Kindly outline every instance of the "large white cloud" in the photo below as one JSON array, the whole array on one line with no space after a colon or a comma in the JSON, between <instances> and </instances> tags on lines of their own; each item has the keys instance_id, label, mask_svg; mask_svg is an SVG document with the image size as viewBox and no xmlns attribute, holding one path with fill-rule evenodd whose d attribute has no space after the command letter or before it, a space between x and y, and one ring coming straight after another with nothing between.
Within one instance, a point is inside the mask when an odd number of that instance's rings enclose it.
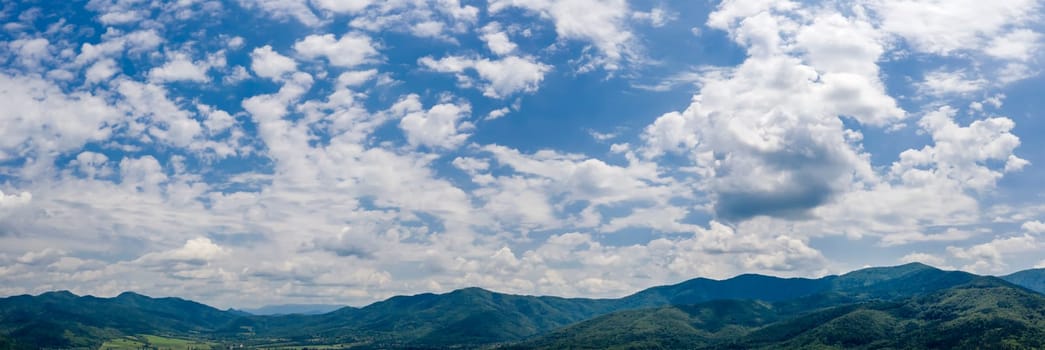
<instances>
[{"instance_id":1,"label":"large white cloud","mask_svg":"<svg viewBox=\"0 0 1045 350\"><path fill-rule=\"evenodd\" d=\"M878 77L877 60L884 50L878 34L860 18L847 18L827 10L807 21L797 22L790 17L769 8L754 11L734 8L740 4L731 2L722 5L710 22L729 31L736 41L748 47L750 57L736 68L708 72L701 81L701 91L685 111L665 114L645 129L643 154L653 158L667 152L688 154L706 183L705 189L714 197L716 214L730 221L760 215L798 217L832 199L835 194L849 190L854 182L873 181L875 177L866 155L858 148L859 134L845 127L841 118L849 117L865 125L882 126L901 120L907 116L886 93ZM727 17L731 13L747 13L751 17Z\"/></svg>"}]
</instances>

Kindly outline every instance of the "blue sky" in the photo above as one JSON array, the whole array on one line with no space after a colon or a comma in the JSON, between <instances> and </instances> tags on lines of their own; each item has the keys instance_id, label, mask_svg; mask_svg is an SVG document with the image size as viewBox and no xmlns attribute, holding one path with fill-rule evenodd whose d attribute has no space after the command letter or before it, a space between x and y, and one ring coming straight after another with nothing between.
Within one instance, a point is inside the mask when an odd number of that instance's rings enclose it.
<instances>
[{"instance_id":1,"label":"blue sky","mask_svg":"<svg viewBox=\"0 0 1045 350\"><path fill-rule=\"evenodd\" d=\"M225 307L297 302L363 304L395 295L478 286L509 293L607 297L700 276L722 278L744 273L815 277L867 266L920 261L944 268L996 275L1045 265L1042 130L1042 2L1034 0L954 1L869 0L816 2L764 1L488 0L295 0L207 1L5 1L0 21L0 295L63 289L106 297L126 291L186 297Z\"/></svg>"}]
</instances>

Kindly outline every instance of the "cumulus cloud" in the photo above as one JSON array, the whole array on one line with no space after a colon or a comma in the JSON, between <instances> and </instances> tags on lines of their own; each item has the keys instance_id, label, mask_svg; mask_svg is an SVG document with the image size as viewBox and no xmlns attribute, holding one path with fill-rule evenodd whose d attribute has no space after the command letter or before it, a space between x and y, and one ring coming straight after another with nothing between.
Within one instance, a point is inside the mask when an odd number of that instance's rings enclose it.
<instances>
[{"instance_id":1,"label":"cumulus cloud","mask_svg":"<svg viewBox=\"0 0 1045 350\"><path fill-rule=\"evenodd\" d=\"M9 207L13 207L23 205L30 202L32 198L31 193L27 192L21 192L17 194L5 194L0 190L0 207L6 208Z\"/></svg>"},{"instance_id":2,"label":"cumulus cloud","mask_svg":"<svg viewBox=\"0 0 1045 350\"><path fill-rule=\"evenodd\" d=\"M205 82L209 80L207 73L211 66L209 62L194 62L186 55L182 53L177 53L172 56L168 62L149 71L149 79L159 82L186 81Z\"/></svg>"},{"instance_id":3,"label":"cumulus cloud","mask_svg":"<svg viewBox=\"0 0 1045 350\"><path fill-rule=\"evenodd\" d=\"M533 92L537 90L546 73L550 70L550 66L537 62L533 58L512 56L494 60L483 58L470 58L459 56L450 56L437 60L429 56L420 59L418 63L427 68L438 72L455 73L458 80L464 85L472 85L473 78L466 71L475 71L481 81L478 85L485 96L493 98L506 98L514 94L522 92Z\"/></svg>"},{"instance_id":4,"label":"cumulus cloud","mask_svg":"<svg viewBox=\"0 0 1045 350\"><path fill-rule=\"evenodd\" d=\"M1033 233L1045 233L1045 223L1036 220L1034 221L1029 221L1025 222L1021 225L1021 229L1028 232Z\"/></svg>"},{"instance_id":5,"label":"cumulus cloud","mask_svg":"<svg viewBox=\"0 0 1045 350\"><path fill-rule=\"evenodd\" d=\"M410 95L393 105L392 109L403 115L399 125L406 135L407 141L411 146L423 146L441 148L453 148L459 145L467 139L469 134L461 132L472 128L470 123L460 121L470 113L471 107L466 104L440 103L427 110L423 108L418 95Z\"/></svg>"},{"instance_id":6,"label":"cumulus cloud","mask_svg":"<svg viewBox=\"0 0 1045 350\"><path fill-rule=\"evenodd\" d=\"M1021 236L1016 236L994 239L988 242L965 248L954 246L949 246L946 251L956 258L967 261L967 265L962 266L963 270L981 273L1000 273L1006 266L1006 258L1025 253L1038 252L1042 249L1043 244L1036 239L1036 237L1025 234Z\"/></svg>"},{"instance_id":7,"label":"cumulus cloud","mask_svg":"<svg viewBox=\"0 0 1045 350\"><path fill-rule=\"evenodd\" d=\"M576 0L552 1L494 0L489 2L488 10L495 14L509 7L519 8L539 14L543 18L551 19L559 38L566 40L582 40L590 43L600 54L596 57L592 57L589 64L581 67L582 72L597 66L612 71L620 68L622 61L639 57L634 35L627 25L627 19L631 16L627 1L623 0Z\"/></svg>"},{"instance_id":8,"label":"cumulus cloud","mask_svg":"<svg viewBox=\"0 0 1045 350\"><path fill-rule=\"evenodd\" d=\"M85 73L85 80L89 83L95 83L105 81L117 73L116 62L112 59L104 59L93 64Z\"/></svg>"},{"instance_id":9,"label":"cumulus cloud","mask_svg":"<svg viewBox=\"0 0 1045 350\"><path fill-rule=\"evenodd\" d=\"M928 1L912 0L890 1L879 0L870 2L871 7L877 13L883 30L900 36L917 50L939 54L948 54L958 50L983 50L987 41L999 36L1011 27L1027 25L1036 18L1042 5L1036 0L1010 0L986 2L971 0L952 1L936 0Z\"/></svg>"},{"instance_id":10,"label":"cumulus cloud","mask_svg":"<svg viewBox=\"0 0 1045 350\"><path fill-rule=\"evenodd\" d=\"M900 158L891 168L891 174L909 185L922 185L936 181L952 181L958 184L960 188L980 191L992 188L1005 172L1017 170L1025 161L1013 154L1021 140L1010 132L1015 125L1010 118L999 117L990 118L975 121L967 126L960 126L954 120L957 111L949 107L943 107L927 114L918 122L920 126L932 135L934 145L917 150L908 150L901 153ZM1000 169L990 163L1002 161Z\"/></svg>"},{"instance_id":11,"label":"cumulus cloud","mask_svg":"<svg viewBox=\"0 0 1045 350\"><path fill-rule=\"evenodd\" d=\"M214 243L209 238L200 237L187 240L183 246L170 250L158 252L148 253L138 258L137 261L146 264L172 264L181 263L195 265L200 265L205 264L214 259L228 253L226 249Z\"/></svg>"},{"instance_id":12,"label":"cumulus cloud","mask_svg":"<svg viewBox=\"0 0 1045 350\"><path fill-rule=\"evenodd\" d=\"M349 68L374 61L378 53L369 36L358 33L346 33L336 40L333 34L317 35L310 35L294 44L294 50L300 55L310 58L324 57L334 66Z\"/></svg>"},{"instance_id":13,"label":"cumulus cloud","mask_svg":"<svg viewBox=\"0 0 1045 350\"><path fill-rule=\"evenodd\" d=\"M45 38L35 38L31 39L19 39L11 41L7 43L8 49L14 52L17 56L17 62L28 69L35 70L41 68L42 64L51 59L50 46L49 40Z\"/></svg>"},{"instance_id":14,"label":"cumulus cloud","mask_svg":"<svg viewBox=\"0 0 1045 350\"><path fill-rule=\"evenodd\" d=\"M374 32L390 31L410 34L422 38L436 39L454 43L458 41L452 35L467 33L478 20L479 8L472 5L461 4L460 0L443 0L441 1L398 1L372 2L373 6L364 7L348 22L351 27Z\"/></svg>"},{"instance_id":15,"label":"cumulus cloud","mask_svg":"<svg viewBox=\"0 0 1045 350\"><path fill-rule=\"evenodd\" d=\"M795 23L788 17L738 8L740 3L725 3L711 16L710 23L730 32L752 54L740 66L703 77L701 91L685 111L667 113L648 126L643 134L645 142L642 152L649 158L668 153L687 154L715 200L715 214L726 220L741 220L760 215L798 217L830 200L838 193L846 191L854 181L872 180L875 176L865 155L854 144L860 136L844 127L840 116L848 116L868 126L882 126L901 120L907 116L884 91L875 62L884 50L880 40L867 23L828 12L805 25ZM754 13L750 18L734 17L746 11ZM784 40L796 40L797 46L784 45Z\"/></svg>"},{"instance_id":16,"label":"cumulus cloud","mask_svg":"<svg viewBox=\"0 0 1045 350\"><path fill-rule=\"evenodd\" d=\"M279 20L293 19L307 26L314 26L319 25L322 21L310 8L308 0L239 0L238 4L246 8L255 9L260 9L270 16ZM323 2L319 2L320 7L324 7Z\"/></svg>"},{"instance_id":17,"label":"cumulus cloud","mask_svg":"<svg viewBox=\"0 0 1045 350\"><path fill-rule=\"evenodd\" d=\"M313 5L320 9L331 11L337 13L355 13L361 11L375 2L374 0L312 0Z\"/></svg>"},{"instance_id":18,"label":"cumulus cloud","mask_svg":"<svg viewBox=\"0 0 1045 350\"><path fill-rule=\"evenodd\" d=\"M87 142L104 140L113 133L112 127L124 117L120 109L109 104L104 97L87 92L76 92L66 93L58 86L37 76L14 76L0 73L0 104L5 106L0 113L0 161L29 156L44 155L50 152L65 152L81 147Z\"/></svg>"},{"instance_id":19,"label":"cumulus cloud","mask_svg":"<svg viewBox=\"0 0 1045 350\"><path fill-rule=\"evenodd\" d=\"M517 45L510 40L506 32L502 30L501 25L496 22L491 22L482 28L482 34L481 38L486 44L490 51L498 55L509 55L517 49Z\"/></svg>"},{"instance_id":20,"label":"cumulus cloud","mask_svg":"<svg viewBox=\"0 0 1045 350\"><path fill-rule=\"evenodd\" d=\"M297 63L292 59L282 55L274 51L270 45L265 46L254 49L250 55L251 59L251 69L259 76L276 80L281 79L284 74L292 72L297 69Z\"/></svg>"}]
</instances>

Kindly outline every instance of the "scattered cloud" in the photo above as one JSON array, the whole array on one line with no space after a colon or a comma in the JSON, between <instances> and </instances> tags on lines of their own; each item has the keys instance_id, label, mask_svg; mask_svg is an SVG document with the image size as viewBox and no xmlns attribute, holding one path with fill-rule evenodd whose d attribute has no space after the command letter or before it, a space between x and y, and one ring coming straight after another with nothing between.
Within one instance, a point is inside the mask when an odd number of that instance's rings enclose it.
<instances>
[{"instance_id":1,"label":"scattered cloud","mask_svg":"<svg viewBox=\"0 0 1045 350\"><path fill-rule=\"evenodd\" d=\"M832 3L723 1L699 24L672 1L641 7L625 0L491 1L264 0L232 3L97 1L86 4L87 17L54 7L54 15L12 20L0 47L0 179L0 293L14 294L64 288L92 295L114 295L125 290L189 297L217 305L245 307L242 295L256 296L250 303L321 302L362 304L397 294L480 286L510 293L619 297L641 288L700 276L721 278L748 272L814 277L870 264L916 261L986 273L1005 273L1040 263L1045 214L1035 179L1041 176L1033 112L1041 103L1026 96L1036 88L1041 45L1039 1L875 1ZM693 27L685 46L660 34ZM251 31L222 24L231 13L249 20ZM682 89L692 97L678 106ZM17 2L14 11L35 13Z\"/></svg>"}]
</instances>

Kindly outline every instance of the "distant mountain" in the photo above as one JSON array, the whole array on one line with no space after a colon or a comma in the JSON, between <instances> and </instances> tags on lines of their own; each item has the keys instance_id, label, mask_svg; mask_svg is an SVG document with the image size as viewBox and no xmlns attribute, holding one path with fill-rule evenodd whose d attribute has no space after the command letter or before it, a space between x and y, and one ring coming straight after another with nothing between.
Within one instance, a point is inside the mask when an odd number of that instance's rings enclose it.
<instances>
[{"instance_id":1,"label":"distant mountain","mask_svg":"<svg viewBox=\"0 0 1045 350\"><path fill-rule=\"evenodd\" d=\"M617 300L577 299L500 294L479 288L467 288L444 294L422 294L410 296L399 296L358 309L348 308L308 318L251 318L241 325L276 338L306 340L316 335L340 343L370 343L419 347L498 343L519 340L616 310Z\"/></svg>"},{"instance_id":2,"label":"distant mountain","mask_svg":"<svg viewBox=\"0 0 1045 350\"><path fill-rule=\"evenodd\" d=\"M732 299L746 299L768 301L778 301L794 299L822 293L833 292L867 298L890 298L907 296L924 292L937 290L968 282L978 276L969 273L958 271L943 271L921 263L911 263L903 265L862 269L838 276L828 276L817 279L795 278L782 278L752 274L746 274L723 280L697 278L673 285L654 287L639 292L622 299L623 306L629 308L669 305L692 304L711 300Z\"/></svg>"},{"instance_id":3,"label":"distant mountain","mask_svg":"<svg viewBox=\"0 0 1045 350\"><path fill-rule=\"evenodd\" d=\"M832 307L822 308L796 301L770 303L746 300L714 301L697 304L616 312L558 330L548 335L508 347L512 349L602 349L610 348L709 349L855 349L908 348L913 349L992 348L1035 349L1045 347L1045 296L1024 291L995 277L979 277L967 283L927 294L900 300L848 303Z\"/></svg>"},{"instance_id":4,"label":"distant mountain","mask_svg":"<svg viewBox=\"0 0 1045 350\"><path fill-rule=\"evenodd\" d=\"M1032 269L1021 271L1008 275L999 277L1002 279L1014 284L1030 289L1039 293L1045 294L1045 268L1039 268L1037 269Z\"/></svg>"},{"instance_id":5,"label":"distant mountain","mask_svg":"<svg viewBox=\"0 0 1045 350\"><path fill-rule=\"evenodd\" d=\"M283 304L279 305L269 305L253 309L242 309L238 310L254 315L264 316L267 315L290 315L294 314L309 315L315 315L327 313L346 307L348 307L344 305L316 304Z\"/></svg>"},{"instance_id":6,"label":"distant mountain","mask_svg":"<svg viewBox=\"0 0 1045 350\"><path fill-rule=\"evenodd\" d=\"M195 302L174 298L152 298L128 292L114 298L80 297L64 291L0 299L0 348L97 347L104 340L135 334L152 334L204 340L212 343L256 347L340 345L358 348L461 348L498 346L552 348L654 347L685 348L704 346L779 347L831 344L824 332L852 327L854 334L883 335L899 339L915 339L920 328L948 332L940 322L983 316L985 326L1016 327L1002 331L1002 340L1036 336L1037 295L993 277L983 277L959 271L944 271L922 264L908 264L899 266L865 269L816 279L786 278L747 274L724 280L698 278L677 284L651 288L620 299L595 299L508 295L473 287L447 293L398 296L360 308L347 307L320 314L249 315L237 310L222 311ZM987 292L959 295L962 300L975 296L974 309L951 309L956 301L939 295L982 285ZM1030 312L1027 320L1012 316L1011 312ZM879 325L898 323L907 328L883 328ZM831 322L833 329L816 328ZM875 344L853 343L858 348ZM1035 298L1022 300L1028 293Z\"/></svg>"}]
</instances>

